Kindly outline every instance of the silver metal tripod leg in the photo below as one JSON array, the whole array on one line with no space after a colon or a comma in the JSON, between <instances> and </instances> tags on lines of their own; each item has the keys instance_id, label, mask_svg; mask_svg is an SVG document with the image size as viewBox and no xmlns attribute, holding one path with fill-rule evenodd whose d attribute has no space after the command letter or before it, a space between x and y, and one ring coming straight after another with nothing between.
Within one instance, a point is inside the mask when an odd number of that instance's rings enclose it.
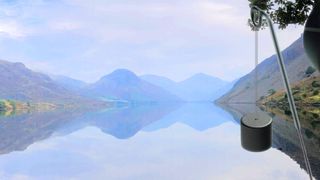
<instances>
[{"instance_id":1,"label":"silver metal tripod leg","mask_svg":"<svg viewBox=\"0 0 320 180\"><path fill-rule=\"evenodd\" d=\"M294 122L295 127L297 131L300 144L303 154L307 171L311 180L313 179L312 172L309 160L307 154L307 152L302 134L299 117L298 114L295 104L291 89L290 84L285 67L283 59L277 40L272 21L268 15L262 10L256 6L252 6L251 9L251 16L253 25L257 28L260 28L262 24L262 17L265 17L268 24L270 28L271 34L276 52L279 66L280 66L280 72L281 72L285 88L286 88L287 96L290 108Z\"/></svg>"}]
</instances>

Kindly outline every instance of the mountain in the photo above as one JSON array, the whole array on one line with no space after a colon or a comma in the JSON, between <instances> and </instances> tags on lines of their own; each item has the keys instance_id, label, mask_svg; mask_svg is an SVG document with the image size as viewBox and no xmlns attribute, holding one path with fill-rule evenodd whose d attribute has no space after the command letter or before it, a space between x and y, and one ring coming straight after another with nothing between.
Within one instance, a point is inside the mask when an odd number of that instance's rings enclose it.
<instances>
[{"instance_id":1,"label":"mountain","mask_svg":"<svg viewBox=\"0 0 320 180\"><path fill-rule=\"evenodd\" d=\"M91 97L95 97L107 99L113 99L124 100L134 102L160 102L177 101L181 101L179 98L163 89L162 88L147 82L143 80L138 77L132 72L128 70L124 69L118 69L110 74L103 77L100 80L93 84L89 85L82 90L82 93L86 95Z\"/></svg>"},{"instance_id":2,"label":"mountain","mask_svg":"<svg viewBox=\"0 0 320 180\"><path fill-rule=\"evenodd\" d=\"M173 93L175 93L175 89L178 83L168 78L161 76L149 74L148 75L144 75L140 76L140 78L148 82L160 87Z\"/></svg>"},{"instance_id":3,"label":"mountain","mask_svg":"<svg viewBox=\"0 0 320 180\"><path fill-rule=\"evenodd\" d=\"M65 88L72 91L78 91L88 85L88 84L80 80L74 79L66 76L60 75L50 75L50 76L56 83Z\"/></svg>"},{"instance_id":4,"label":"mountain","mask_svg":"<svg viewBox=\"0 0 320 180\"><path fill-rule=\"evenodd\" d=\"M269 95L271 91L272 92L279 90L283 90L284 88L282 77L280 73L276 55L273 55L265 60L261 63L252 71L248 74L238 80L238 81L231 90L222 97L217 100L218 103L250 103L255 102L259 99ZM312 76L319 76L319 72L315 72L311 74L311 75L307 73L307 69L312 66L307 57L304 51L303 43L303 39L300 37L287 48L282 52L288 76L290 83L296 83L307 77ZM258 74L257 81L258 95L259 96L255 97L255 71L256 69Z\"/></svg>"},{"instance_id":5,"label":"mountain","mask_svg":"<svg viewBox=\"0 0 320 180\"><path fill-rule=\"evenodd\" d=\"M20 63L14 63L2 60L0 60L0 73L1 71L0 80L1 84L0 89L0 99L8 99L14 104L23 106L22 109L36 108L40 107L51 106L69 108L92 108L103 107L107 104L104 102L93 100L83 97L63 87L58 84L48 76L44 74L33 71L27 68L24 64Z\"/></svg>"},{"instance_id":6,"label":"mountain","mask_svg":"<svg viewBox=\"0 0 320 180\"><path fill-rule=\"evenodd\" d=\"M35 72L27 68L24 64L20 63L12 63L4 60L0 60L0 73L1 71L0 80L1 84L0 89L0 99L12 99L24 101L28 101L43 102L43 101L50 102L63 102L65 101L79 99L79 97L75 95L66 89L58 85L49 77L41 73Z\"/></svg>"},{"instance_id":7,"label":"mountain","mask_svg":"<svg viewBox=\"0 0 320 180\"><path fill-rule=\"evenodd\" d=\"M147 75L141 76L141 78L166 90L174 94L184 100L189 101L211 101L219 97L225 93L225 91L230 89L230 83L222 80L202 73L198 73L187 79L183 81L179 82L175 82L167 78L159 76L153 75Z\"/></svg>"},{"instance_id":8,"label":"mountain","mask_svg":"<svg viewBox=\"0 0 320 180\"><path fill-rule=\"evenodd\" d=\"M214 101L217 99L218 99L231 90L238 81L240 79L236 79L228 83L224 86L219 89L219 90L215 92L215 97L211 99Z\"/></svg>"},{"instance_id":9,"label":"mountain","mask_svg":"<svg viewBox=\"0 0 320 180\"><path fill-rule=\"evenodd\" d=\"M178 86L178 90L181 94L179 95L184 99L191 101L206 101L210 100L211 101L219 96L220 95L214 94L229 83L227 82L222 80L205 74L199 73L181 82L179 82Z\"/></svg>"}]
</instances>

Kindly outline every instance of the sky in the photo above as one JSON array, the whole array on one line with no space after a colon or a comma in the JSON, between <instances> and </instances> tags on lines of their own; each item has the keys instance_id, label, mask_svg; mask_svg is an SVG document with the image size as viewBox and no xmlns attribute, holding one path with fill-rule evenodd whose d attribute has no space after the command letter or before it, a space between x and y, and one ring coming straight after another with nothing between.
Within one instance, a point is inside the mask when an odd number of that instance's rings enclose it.
<instances>
[{"instance_id":1,"label":"sky","mask_svg":"<svg viewBox=\"0 0 320 180\"><path fill-rule=\"evenodd\" d=\"M93 82L119 68L126 68L139 75L152 74L164 76L176 81L180 81L198 73L204 73L230 81L240 77L252 70L254 66L254 34L247 25L248 18L250 12L247 1L230 0L95 0L8 0L0 2L0 59L15 62L21 62L33 70L50 74L63 75L89 82ZM300 36L303 31L303 26L290 26L284 30L277 30L280 46L283 50ZM265 30L259 33L259 53L260 61L274 54L274 49L269 30Z\"/></svg>"}]
</instances>

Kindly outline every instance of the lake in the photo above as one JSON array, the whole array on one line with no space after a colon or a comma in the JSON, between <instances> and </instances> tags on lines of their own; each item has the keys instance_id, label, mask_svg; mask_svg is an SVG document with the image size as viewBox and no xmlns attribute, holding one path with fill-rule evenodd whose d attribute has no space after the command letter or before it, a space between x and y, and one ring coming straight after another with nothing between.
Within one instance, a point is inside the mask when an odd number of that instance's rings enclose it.
<instances>
[{"instance_id":1,"label":"lake","mask_svg":"<svg viewBox=\"0 0 320 180\"><path fill-rule=\"evenodd\" d=\"M239 120L242 114L254 109L249 105L238 105L222 108L210 103L187 103L183 104L158 104L123 106L92 112L63 111L40 113L33 113L4 117L0 117L0 179L99 179L128 179L132 180L155 179L185 179L233 179L308 179L308 175L305 170L302 153L298 143L293 123L278 115L272 114L274 120L273 127L273 147L266 151L258 153L249 152L241 148ZM311 137L306 133L306 143L315 178L319 178L319 139L315 132Z\"/></svg>"}]
</instances>

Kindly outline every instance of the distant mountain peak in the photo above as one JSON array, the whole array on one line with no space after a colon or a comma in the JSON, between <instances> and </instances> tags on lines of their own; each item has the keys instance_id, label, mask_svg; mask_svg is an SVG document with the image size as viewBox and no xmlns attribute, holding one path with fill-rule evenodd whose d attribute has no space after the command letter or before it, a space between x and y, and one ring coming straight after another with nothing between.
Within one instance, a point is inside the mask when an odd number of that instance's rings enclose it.
<instances>
[{"instance_id":1,"label":"distant mountain peak","mask_svg":"<svg viewBox=\"0 0 320 180\"><path fill-rule=\"evenodd\" d=\"M127 69L117 69L113 71L110 75L114 75L129 76L136 76L136 74L131 71Z\"/></svg>"},{"instance_id":2,"label":"distant mountain peak","mask_svg":"<svg viewBox=\"0 0 320 180\"><path fill-rule=\"evenodd\" d=\"M193 77L209 77L207 76L211 77L210 76L204 73L197 73L192 76Z\"/></svg>"},{"instance_id":3,"label":"distant mountain peak","mask_svg":"<svg viewBox=\"0 0 320 180\"><path fill-rule=\"evenodd\" d=\"M208 81L213 82L211 81L223 82L227 82L219 78L203 73L197 73L195 74L194 75L190 77L185 80L181 81L181 83L183 83L189 81Z\"/></svg>"},{"instance_id":4,"label":"distant mountain peak","mask_svg":"<svg viewBox=\"0 0 320 180\"><path fill-rule=\"evenodd\" d=\"M111 73L101 78L101 80L108 78L113 78L121 80L122 79L136 79L136 80L138 79L137 75L133 72L127 69L117 69L115 70Z\"/></svg>"},{"instance_id":5,"label":"distant mountain peak","mask_svg":"<svg viewBox=\"0 0 320 180\"><path fill-rule=\"evenodd\" d=\"M98 82L99 83L106 83L112 80L113 81L115 81L120 84L135 84L140 81L139 77L137 77L137 75L131 71L126 69L118 69L107 75L102 77Z\"/></svg>"},{"instance_id":6,"label":"distant mountain peak","mask_svg":"<svg viewBox=\"0 0 320 180\"><path fill-rule=\"evenodd\" d=\"M119 99L128 101L133 102L155 102L176 101L180 101L179 98L161 88L141 79L134 73L129 70L125 69L118 69L103 77L97 82L88 86L83 92L87 95L93 97L112 99Z\"/></svg>"},{"instance_id":7,"label":"distant mountain peak","mask_svg":"<svg viewBox=\"0 0 320 180\"><path fill-rule=\"evenodd\" d=\"M165 77L153 75L147 75L141 76L143 80L145 80L170 92L184 100L189 101L211 101L216 98L220 96L224 92L223 90L230 88L226 86L230 83L217 78L203 73L197 73L189 78L180 82L175 82Z\"/></svg>"}]
</instances>

